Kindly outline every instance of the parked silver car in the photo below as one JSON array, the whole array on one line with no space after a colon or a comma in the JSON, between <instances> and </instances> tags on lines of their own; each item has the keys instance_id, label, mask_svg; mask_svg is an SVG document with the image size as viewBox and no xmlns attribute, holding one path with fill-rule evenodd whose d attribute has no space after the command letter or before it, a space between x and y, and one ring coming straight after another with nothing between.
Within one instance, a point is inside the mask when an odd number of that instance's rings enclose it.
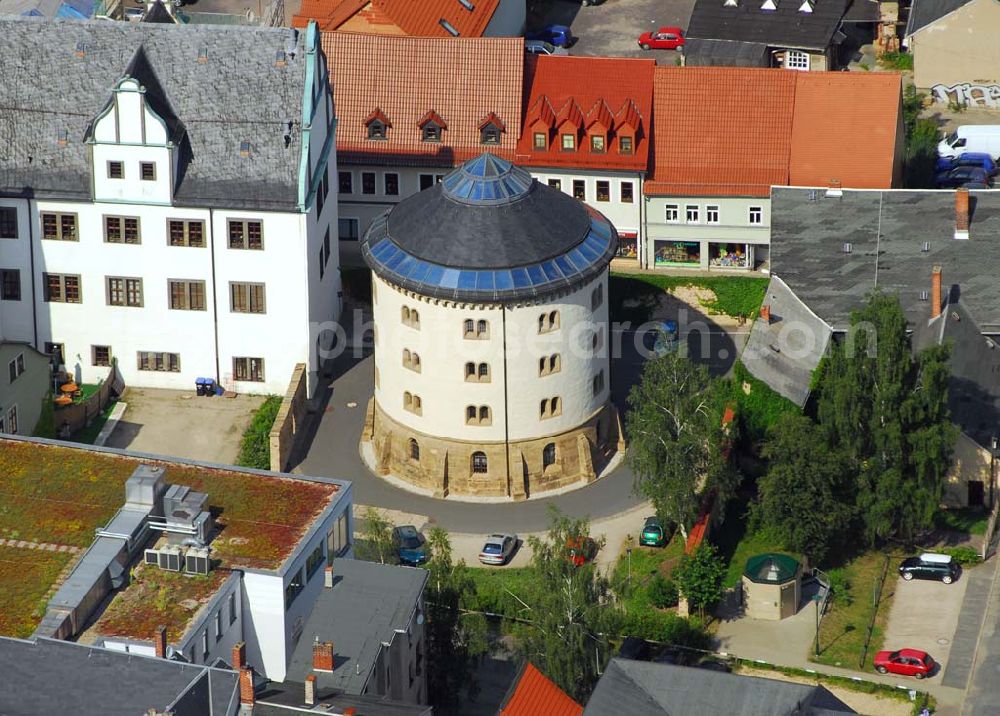
<instances>
[{"instance_id":1,"label":"parked silver car","mask_svg":"<svg viewBox=\"0 0 1000 716\"><path fill-rule=\"evenodd\" d=\"M492 534L487 538L483 547L479 555L479 559L481 563L489 565L504 565L510 560L518 543L518 539L516 534Z\"/></svg>"},{"instance_id":2,"label":"parked silver car","mask_svg":"<svg viewBox=\"0 0 1000 716\"><path fill-rule=\"evenodd\" d=\"M568 55L568 51L564 48L555 46L548 42L537 40L529 40L524 43L524 51L533 54L556 55Z\"/></svg>"}]
</instances>

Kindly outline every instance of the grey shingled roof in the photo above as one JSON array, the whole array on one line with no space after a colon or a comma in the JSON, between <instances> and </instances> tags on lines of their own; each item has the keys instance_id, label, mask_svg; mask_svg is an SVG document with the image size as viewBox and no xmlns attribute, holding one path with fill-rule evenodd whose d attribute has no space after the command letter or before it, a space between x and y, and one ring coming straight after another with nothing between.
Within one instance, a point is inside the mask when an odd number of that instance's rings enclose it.
<instances>
[{"instance_id":1,"label":"grey shingled roof","mask_svg":"<svg viewBox=\"0 0 1000 716\"><path fill-rule=\"evenodd\" d=\"M306 676L316 673L318 689L334 689L347 694L361 694L381 648L381 642L391 642L397 629L406 630L422 592L429 573L423 569L381 564L350 559L336 560L334 567L334 586L322 590L305 625L288 667L285 682L304 683ZM315 637L324 642L333 641L335 654L334 671L330 673L312 671L313 645Z\"/></svg>"},{"instance_id":2,"label":"grey shingled roof","mask_svg":"<svg viewBox=\"0 0 1000 716\"><path fill-rule=\"evenodd\" d=\"M1000 292L997 288L1000 265L1000 191L970 191L971 225L969 240L954 240L955 193L951 191L910 190L844 190L841 198L828 198L824 189L773 188L770 256L772 270L807 307L838 332L847 329L851 312L863 306L867 294L875 288L898 295L910 324L929 318L930 304L920 298L921 291L930 291L932 266L941 265L946 293L953 286L985 333L1000 333ZM844 242L852 243L852 253L843 253ZM922 250L924 242L929 244L927 253Z\"/></svg>"},{"instance_id":3,"label":"grey shingled roof","mask_svg":"<svg viewBox=\"0 0 1000 716\"><path fill-rule=\"evenodd\" d=\"M623 714L642 714L646 716L781 716L819 716L857 713L823 687L724 673L703 669L616 658L612 660L597 685L584 711L584 716L619 716Z\"/></svg>"},{"instance_id":4,"label":"grey shingled roof","mask_svg":"<svg viewBox=\"0 0 1000 716\"><path fill-rule=\"evenodd\" d=\"M182 162L174 201L179 205L294 210L298 199L298 170L301 152L300 133L306 62L303 33L288 29L175 26L139 23L0 17L4 81L0 83L0 194L87 200L90 196L91 170L85 138L90 124L111 99L113 87L131 65L142 69L142 81L159 86L150 92L157 102L171 108L184 131L180 147ZM295 50L284 67L277 67L275 60L278 50ZM240 157L240 144L250 141L250 157ZM293 122L290 146L284 144L289 121ZM198 63L199 50L207 49L208 62ZM65 147L58 144L61 131L68 133ZM77 46L82 46L84 57L76 57Z\"/></svg>"},{"instance_id":5,"label":"grey shingled roof","mask_svg":"<svg viewBox=\"0 0 1000 716\"><path fill-rule=\"evenodd\" d=\"M231 716L239 712L239 678L236 672L119 652L52 639L22 640L0 637L0 668L7 685L0 693L0 714L7 716L37 716L41 714L99 714L103 716L138 716L153 707L162 713L169 707L174 716Z\"/></svg>"},{"instance_id":6,"label":"grey shingled roof","mask_svg":"<svg viewBox=\"0 0 1000 716\"><path fill-rule=\"evenodd\" d=\"M833 331L807 308L780 278L774 277L769 284L764 303L770 306L772 318L770 323L763 320L754 321L749 339L740 359L750 373L779 393L801 407L808 400L812 375L826 351Z\"/></svg>"},{"instance_id":7,"label":"grey shingled roof","mask_svg":"<svg viewBox=\"0 0 1000 716\"><path fill-rule=\"evenodd\" d=\"M696 0L687 31L687 38L726 40L764 44L774 47L782 47L824 50L829 46L849 4L849 0L819 0L813 4L813 11L809 13L798 12L803 0L775 0L777 9L772 11L761 10L762 0L738 0L738 7L726 7L723 0Z\"/></svg>"},{"instance_id":8,"label":"grey shingled roof","mask_svg":"<svg viewBox=\"0 0 1000 716\"><path fill-rule=\"evenodd\" d=\"M932 23L971 2L971 0L913 0L910 10L904 36L908 37Z\"/></svg>"},{"instance_id":9,"label":"grey shingled roof","mask_svg":"<svg viewBox=\"0 0 1000 716\"><path fill-rule=\"evenodd\" d=\"M687 38L684 47L684 61L686 66L710 67L715 66L738 67L769 67L768 44L738 41L695 38Z\"/></svg>"},{"instance_id":10,"label":"grey shingled roof","mask_svg":"<svg viewBox=\"0 0 1000 716\"><path fill-rule=\"evenodd\" d=\"M373 696L346 695L322 688L316 688L316 701L320 706L312 708L321 713L343 714L346 708L353 707L357 716L432 716L433 710L431 706L406 703ZM265 690L259 694L253 712L253 716L295 716L308 708L304 701L304 684L281 684L269 683Z\"/></svg>"}]
</instances>

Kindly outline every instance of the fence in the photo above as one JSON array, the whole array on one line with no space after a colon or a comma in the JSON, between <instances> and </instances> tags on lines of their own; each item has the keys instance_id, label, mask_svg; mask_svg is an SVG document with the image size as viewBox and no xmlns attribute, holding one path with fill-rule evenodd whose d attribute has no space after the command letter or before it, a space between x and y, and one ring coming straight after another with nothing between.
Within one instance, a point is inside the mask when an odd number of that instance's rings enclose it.
<instances>
[{"instance_id":1,"label":"fence","mask_svg":"<svg viewBox=\"0 0 1000 716\"><path fill-rule=\"evenodd\" d=\"M117 368L117 361L110 368L107 376L99 385L97 391L80 402L76 402L64 407L54 407L53 422L58 436L64 438L76 433L89 425L91 421L99 415L111 401L121 395L124 389L124 382Z\"/></svg>"},{"instance_id":2,"label":"fence","mask_svg":"<svg viewBox=\"0 0 1000 716\"><path fill-rule=\"evenodd\" d=\"M881 595L888 570L889 562L889 557L885 555L881 574L875 588L873 595L873 607L871 617L868 624L865 640L859 660L859 669L864 668L866 661L874 624L877 617Z\"/></svg>"},{"instance_id":3,"label":"fence","mask_svg":"<svg viewBox=\"0 0 1000 716\"><path fill-rule=\"evenodd\" d=\"M290 383L275 419L269 435L270 447L270 470L278 472L284 471L287 467L293 451L297 437L304 428L306 423L307 404L306 385L306 364L298 363L295 368Z\"/></svg>"}]
</instances>

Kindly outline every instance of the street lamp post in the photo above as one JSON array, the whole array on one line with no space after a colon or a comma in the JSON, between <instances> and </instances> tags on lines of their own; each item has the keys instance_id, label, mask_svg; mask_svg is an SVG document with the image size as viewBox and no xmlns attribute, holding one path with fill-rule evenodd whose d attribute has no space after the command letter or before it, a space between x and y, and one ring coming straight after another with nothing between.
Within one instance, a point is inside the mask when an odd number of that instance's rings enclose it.
<instances>
[{"instance_id":1,"label":"street lamp post","mask_svg":"<svg viewBox=\"0 0 1000 716\"><path fill-rule=\"evenodd\" d=\"M818 593L811 597L815 604L815 645L814 643L815 656L819 657L820 653L819 642L819 632L820 610L821 595Z\"/></svg>"},{"instance_id":2,"label":"street lamp post","mask_svg":"<svg viewBox=\"0 0 1000 716\"><path fill-rule=\"evenodd\" d=\"M631 560L632 548L630 545L626 550L627 555L628 573L628 585L630 589L631 583Z\"/></svg>"}]
</instances>

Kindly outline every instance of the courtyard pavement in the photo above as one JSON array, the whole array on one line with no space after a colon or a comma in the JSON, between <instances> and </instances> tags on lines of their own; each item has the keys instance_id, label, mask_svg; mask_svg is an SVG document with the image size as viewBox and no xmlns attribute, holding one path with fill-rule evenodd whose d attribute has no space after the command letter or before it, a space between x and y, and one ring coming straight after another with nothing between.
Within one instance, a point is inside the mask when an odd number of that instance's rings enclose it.
<instances>
[{"instance_id":1,"label":"courtyard pavement","mask_svg":"<svg viewBox=\"0 0 1000 716\"><path fill-rule=\"evenodd\" d=\"M184 391L128 387L122 399L127 405L125 412L105 444L109 447L223 464L234 464L238 454L241 438L255 411L263 401L263 396L239 395L233 398L221 397L197 397L193 385L191 391Z\"/></svg>"}]
</instances>

